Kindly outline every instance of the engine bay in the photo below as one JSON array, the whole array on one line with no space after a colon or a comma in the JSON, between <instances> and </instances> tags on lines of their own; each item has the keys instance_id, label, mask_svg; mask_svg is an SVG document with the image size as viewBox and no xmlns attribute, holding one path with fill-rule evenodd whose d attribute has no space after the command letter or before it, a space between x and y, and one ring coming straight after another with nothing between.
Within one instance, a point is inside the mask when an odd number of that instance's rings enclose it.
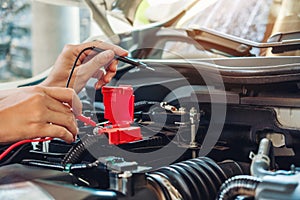
<instances>
[{"instance_id":1,"label":"engine bay","mask_svg":"<svg viewBox=\"0 0 300 200\"><path fill-rule=\"evenodd\" d=\"M300 126L298 121L300 113L299 57L286 57L262 58L227 58L188 60L142 60L156 70L151 72L149 70L128 65L120 69L110 84L97 91L91 86L87 85L80 95L83 105L83 118L78 120L79 133L76 142L69 144L57 139L49 141L24 144L11 151L0 162L0 188L1 196L7 197L27 195L36 194L45 199L188 199L297 199L300 194L298 162L299 158ZM3 151L8 146L2 146Z\"/></svg>"},{"instance_id":2,"label":"engine bay","mask_svg":"<svg viewBox=\"0 0 300 200\"><path fill-rule=\"evenodd\" d=\"M0 144L0 199L85 200L103 199L109 200L300 200L300 61L299 2L286 0L212 1L167 1L170 7L166 7L165 1L150 1L96 0L76 1L72 3L84 4L92 14L85 19L79 16L84 33L89 34L88 25L97 25L104 35L92 37L88 41L100 40L118 45L128 51L128 56L113 56L119 63L116 74L108 84L97 90L94 86L97 80L90 79L78 95L82 104L82 115L76 116L78 132L74 142L68 143L60 139L47 137L21 141L11 144ZM69 34L78 32L66 29L71 17L63 10L64 20L57 20L51 30L47 21L33 24L46 26L46 33L37 31L42 38L37 41L38 50L32 51L39 60L47 60L53 50L57 50L59 41L49 33L56 29L58 37L71 38ZM0 83L0 89L15 88L39 84L49 76L49 69L35 77L10 83ZM19 54L25 54L21 36L18 43L11 43L10 56L0 57L2 62L11 58L16 69L24 67L26 63L19 60ZM104 51L92 45L78 54L66 84L67 89L80 54L87 50L91 51L91 57ZM47 12L51 7L43 6L34 8L47 19L55 20ZM9 26L6 18L1 29L10 27L16 36L21 33L22 23L14 29ZM8 16L20 9L10 10L5 0L0 9ZM69 3L73 1L43 1L56 4ZM99 66L105 74L105 66ZM36 16L32 19L44 19ZM43 47L49 48L44 53ZM11 5L19 3L10 1Z\"/></svg>"}]
</instances>

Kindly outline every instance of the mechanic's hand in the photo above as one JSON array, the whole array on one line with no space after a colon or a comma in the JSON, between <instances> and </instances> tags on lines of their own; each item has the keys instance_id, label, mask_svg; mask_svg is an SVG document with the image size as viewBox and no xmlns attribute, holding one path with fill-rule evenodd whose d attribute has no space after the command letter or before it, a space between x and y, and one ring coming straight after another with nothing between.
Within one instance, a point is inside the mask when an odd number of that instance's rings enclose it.
<instances>
[{"instance_id":1,"label":"mechanic's hand","mask_svg":"<svg viewBox=\"0 0 300 200\"><path fill-rule=\"evenodd\" d=\"M94 42L89 42L78 45L66 45L61 53L57 59L51 72L49 76L41 85L48 86L52 86L65 87L72 67L79 53L85 48L94 46L103 49L108 50L98 54L94 51L88 50L83 53L77 63L77 66L74 71L69 87L73 88L77 93L85 86L87 81L92 77L97 78L98 82L95 84L95 88L98 89L103 85L109 82L116 73L117 64L117 60L113 60L115 54L122 56L126 56L128 53L123 49L115 45L99 41L92 41ZM100 69L106 65L106 74Z\"/></svg>"},{"instance_id":2,"label":"mechanic's hand","mask_svg":"<svg viewBox=\"0 0 300 200\"><path fill-rule=\"evenodd\" d=\"M82 105L77 95L73 89L68 88L35 86L26 87L1 91L0 102L0 139L1 143L13 142L26 139L30 139L42 137L47 137L60 138L69 143L73 142L78 131L77 129L77 125L74 114L77 115L81 114Z\"/></svg>"}]
</instances>

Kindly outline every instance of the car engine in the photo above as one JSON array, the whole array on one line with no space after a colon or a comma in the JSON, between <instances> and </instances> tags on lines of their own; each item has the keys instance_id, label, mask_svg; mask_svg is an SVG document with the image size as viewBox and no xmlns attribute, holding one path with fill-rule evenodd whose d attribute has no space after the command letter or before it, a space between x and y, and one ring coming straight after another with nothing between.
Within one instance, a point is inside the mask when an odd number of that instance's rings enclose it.
<instances>
[{"instance_id":1,"label":"car engine","mask_svg":"<svg viewBox=\"0 0 300 200\"><path fill-rule=\"evenodd\" d=\"M77 141L71 145L58 140L23 145L17 148L1 160L0 192L11 196L10 188L14 187L21 192L34 191L56 199L182 199L297 199L300 194L298 169L300 133L299 123L296 119L299 114L299 58L257 58L202 60L143 60L148 65L156 69L153 73L145 69L138 69L127 66L119 72L110 85L103 87L101 91L95 91L87 86L81 97L84 107L84 120L78 121L80 131ZM34 186L42 189L34 190Z\"/></svg>"},{"instance_id":2,"label":"car engine","mask_svg":"<svg viewBox=\"0 0 300 200\"><path fill-rule=\"evenodd\" d=\"M130 50L130 56L141 61L155 70L121 63L114 79L100 90L94 90L92 79L79 95L83 105L83 115L78 117L79 134L75 142L70 144L58 139L33 141L16 145L2 145L0 161L0 199L31 199L35 197L42 199L77 199L180 200L206 200L210 199L227 200L234 199L245 200L254 199L265 200L300 199L300 170L299 166L300 154L300 56L283 56L265 57L256 55L253 49L270 48L274 54L299 50L299 32L271 36L269 43L255 43L207 29L182 29L152 28L120 36L123 46ZM193 48L202 52L219 52L215 56L207 58L186 58L178 54L170 60L170 49L178 47L170 47L168 52L162 50L162 45L169 41L193 43ZM25 86L37 83L43 79L21 85ZM150 47L147 41L153 42Z\"/></svg>"}]
</instances>

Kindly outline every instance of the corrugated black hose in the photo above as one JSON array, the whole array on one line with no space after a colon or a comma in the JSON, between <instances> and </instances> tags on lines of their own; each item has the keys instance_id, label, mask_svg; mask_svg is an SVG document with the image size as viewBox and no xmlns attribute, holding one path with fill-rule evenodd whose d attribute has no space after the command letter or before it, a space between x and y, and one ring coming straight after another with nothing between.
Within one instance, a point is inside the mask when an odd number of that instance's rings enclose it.
<instances>
[{"instance_id":1,"label":"corrugated black hose","mask_svg":"<svg viewBox=\"0 0 300 200\"><path fill-rule=\"evenodd\" d=\"M229 177L244 173L242 169L239 164L233 161L229 162L220 165L211 159L207 157L201 157L192 159L170 165L171 166L162 167L155 171L148 173L147 176L148 181L152 184L156 191L161 191L161 192L167 200L171 200L174 196L179 199L190 200L211 200L215 199L220 187ZM232 170L225 169L229 167Z\"/></svg>"},{"instance_id":2,"label":"corrugated black hose","mask_svg":"<svg viewBox=\"0 0 300 200\"><path fill-rule=\"evenodd\" d=\"M67 153L63 159L61 163L64 165L69 164L79 163L83 159L84 155L88 152L88 149L98 142L99 135L84 135L86 136L82 137L80 141L79 141L73 146L71 148Z\"/></svg>"},{"instance_id":3,"label":"corrugated black hose","mask_svg":"<svg viewBox=\"0 0 300 200\"><path fill-rule=\"evenodd\" d=\"M239 175L231 178L226 181L221 187L217 197L216 200L231 200L235 199L239 195L243 196L247 196L254 197L255 195L255 191L259 183L261 183L261 179L253 176L243 175Z\"/></svg>"}]
</instances>

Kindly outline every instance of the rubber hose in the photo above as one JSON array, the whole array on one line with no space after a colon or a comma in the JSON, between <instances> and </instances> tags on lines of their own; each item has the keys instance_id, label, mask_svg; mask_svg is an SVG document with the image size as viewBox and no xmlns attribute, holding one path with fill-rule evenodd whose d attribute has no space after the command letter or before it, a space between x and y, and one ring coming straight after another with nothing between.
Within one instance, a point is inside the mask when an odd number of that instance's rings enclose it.
<instances>
[{"instance_id":1,"label":"rubber hose","mask_svg":"<svg viewBox=\"0 0 300 200\"><path fill-rule=\"evenodd\" d=\"M84 137L73 146L71 148L67 153L63 159L61 163L62 164L64 165L69 164L74 164L80 162L85 153L89 150L88 149L96 143L97 143L98 139L98 135L85 135Z\"/></svg>"},{"instance_id":2,"label":"rubber hose","mask_svg":"<svg viewBox=\"0 0 300 200\"><path fill-rule=\"evenodd\" d=\"M171 199L170 196L174 196L178 192L182 199L189 200L206 200L215 199L216 196L221 185L231 176L243 173L240 167L236 167L237 163L232 161L232 163L229 162L225 165L221 165L227 168L232 167L236 168L227 175L225 172L230 170L224 170L215 162L211 159L206 157L201 157L192 159L174 164L166 167L159 168L158 170L148 173L149 181L153 183L153 181L156 183L152 184L158 186L156 189L160 190L162 194L164 194L166 200ZM176 193L166 195L166 190L170 189L170 184L176 189ZM166 179L169 183L165 184ZM231 173L234 171L236 173Z\"/></svg>"},{"instance_id":3,"label":"rubber hose","mask_svg":"<svg viewBox=\"0 0 300 200\"><path fill-rule=\"evenodd\" d=\"M251 197L255 196L255 191L258 185L261 181L261 179L256 177L245 175L238 175L240 176L235 176L229 179L221 186L220 191L216 199L219 200L227 200L236 199L234 198L238 196L241 195L251 196Z\"/></svg>"}]
</instances>

